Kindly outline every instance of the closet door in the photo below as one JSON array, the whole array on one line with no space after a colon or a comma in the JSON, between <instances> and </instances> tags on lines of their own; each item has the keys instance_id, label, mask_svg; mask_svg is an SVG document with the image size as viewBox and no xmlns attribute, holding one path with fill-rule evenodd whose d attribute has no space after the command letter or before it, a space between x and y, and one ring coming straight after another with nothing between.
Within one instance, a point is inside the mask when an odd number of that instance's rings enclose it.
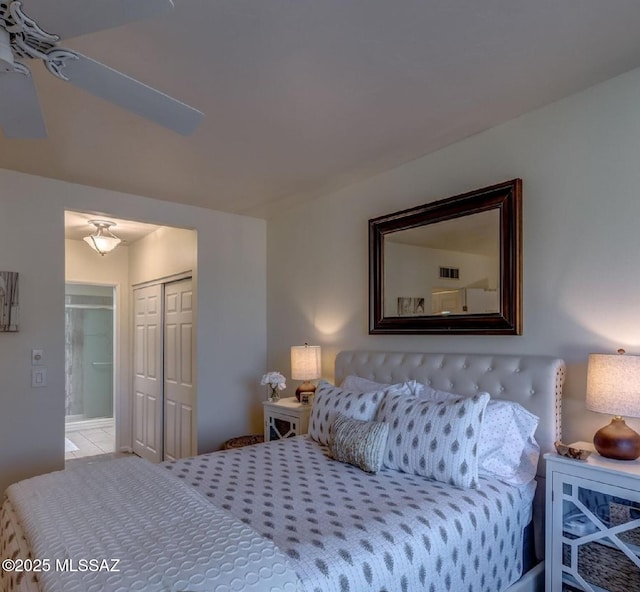
<instances>
[{"instance_id":1,"label":"closet door","mask_svg":"<svg viewBox=\"0 0 640 592\"><path fill-rule=\"evenodd\" d=\"M162 284L134 289L134 397L133 420L133 452L153 462L160 462L163 457L163 363L162 340Z\"/></svg>"},{"instance_id":2,"label":"closet door","mask_svg":"<svg viewBox=\"0 0 640 592\"><path fill-rule=\"evenodd\" d=\"M193 445L194 439L194 397L192 364L193 342L193 298L192 281L191 278L165 284L164 309L164 401L165 412L164 425L164 456L167 461L194 455L196 452Z\"/></svg>"}]
</instances>

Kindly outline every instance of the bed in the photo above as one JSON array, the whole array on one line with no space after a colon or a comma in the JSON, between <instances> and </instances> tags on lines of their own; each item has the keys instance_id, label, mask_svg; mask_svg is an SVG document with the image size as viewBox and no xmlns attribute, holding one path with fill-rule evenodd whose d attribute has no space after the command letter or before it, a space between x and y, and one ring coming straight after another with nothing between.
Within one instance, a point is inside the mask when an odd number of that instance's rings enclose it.
<instances>
[{"instance_id":1,"label":"bed","mask_svg":"<svg viewBox=\"0 0 640 592\"><path fill-rule=\"evenodd\" d=\"M346 351L336 357L335 382L339 385L354 377L389 386L418 381L433 391L457 394L450 402L438 402L441 415L467 409L470 423L482 419L473 414L487 401L481 393L489 393L492 401L511 400L540 418L534 435L540 449L535 481L515 485L479 471L474 487L454 485L405 470L385 468L374 474L330 457L335 451L323 438L339 428L335 417L329 430L322 404L357 400L363 418L339 416L349 429L385 423L395 446L411 429L390 421L368 422L404 408L412 430L415 416L437 408L409 391L378 389L375 394L325 385L319 388L312 414L312 437L302 436L155 465L133 458L100 463L30 479L10 487L0 515L0 554L13 560L51 560L50 569L26 572L0 571L0 582L8 592L122 590L297 590L308 592L399 590L516 592L542 589L544 563L528 560L527 537L535 530L539 560L542 548L544 453L551 450L560 433L560 408L564 369L562 360L541 356L473 355ZM410 454L396 454L396 463L412 463ZM79 561L96 560L93 571ZM394 447L384 447L385 463ZM431 471L451 469L435 464ZM365 409L373 400L376 410Z\"/></svg>"}]
</instances>

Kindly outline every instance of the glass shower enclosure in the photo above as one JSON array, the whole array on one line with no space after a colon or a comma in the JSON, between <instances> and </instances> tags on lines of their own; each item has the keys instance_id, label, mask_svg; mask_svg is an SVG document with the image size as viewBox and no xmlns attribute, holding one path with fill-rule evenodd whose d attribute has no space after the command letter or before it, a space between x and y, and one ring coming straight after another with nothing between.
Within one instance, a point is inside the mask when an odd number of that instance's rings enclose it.
<instances>
[{"instance_id":1,"label":"glass shower enclosure","mask_svg":"<svg viewBox=\"0 0 640 592\"><path fill-rule=\"evenodd\" d=\"M84 423L89 424L99 419L113 418L114 350L114 288L110 286L103 286L80 284L67 284L65 291L65 359L66 381L65 412L67 425L75 424L79 427Z\"/></svg>"}]
</instances>

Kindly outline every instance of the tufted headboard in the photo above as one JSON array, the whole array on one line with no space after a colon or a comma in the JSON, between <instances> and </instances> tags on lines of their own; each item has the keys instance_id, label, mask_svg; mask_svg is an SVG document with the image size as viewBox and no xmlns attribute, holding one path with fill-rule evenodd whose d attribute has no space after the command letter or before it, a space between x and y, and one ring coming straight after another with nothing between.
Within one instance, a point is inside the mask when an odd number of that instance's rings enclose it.
<instances>
[{"instance_id":1,"label":"tufted headboard","mask_svg":"<svg viewBox=\"0 0 640 592\"><path fill-rule=\"evenodd\" d=\"M543 454L554 450L554 442L560 438L561 428L561 398L565 372L564 360L546 356L414 353L361 351L342 351L337 355L335 363L335 383L340 384L347 375L354 375L378 382L391 384L408 380L416 380L437 389L471 396L479 391L487 392L494 398L506 399L519 403L540 418L535 438L542 449L537 474L544 478L544 467Z\"/></svg>"},{"instance_id":2,"label":"tufted headboard","mask_svg":"<svg viewBox=\"0 0 640 592\"><path fill-rule=\"evenodd\" d=\"M342 351L337 355L335 363L335 383L339 384L350 374L378 382L391 384L408 380L416 380L437 389L471 396L479 391L487 392L493 397L517 402L540 418L535 437L541 450L537 473L538 486L536 490L533 510L536 554L540 560L544 555L545 468L542 454L554 450L554 442L560 438L562 390L565 374L564 360L546 356L415 353L361 351Z\"/></svg>"}]
</instances>

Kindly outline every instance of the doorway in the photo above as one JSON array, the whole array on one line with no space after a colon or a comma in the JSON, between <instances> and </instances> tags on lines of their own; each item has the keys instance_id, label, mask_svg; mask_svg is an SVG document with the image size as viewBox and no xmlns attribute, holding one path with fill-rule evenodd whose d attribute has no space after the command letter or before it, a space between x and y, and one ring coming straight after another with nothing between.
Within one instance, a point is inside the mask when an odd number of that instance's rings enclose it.
<instances>
[{"instance_id":1,"label":"doorway","mask_svg":"<svg viewBox=\"0 0 640 592\"><path fill-rule=\"evenodd\" d=\"M137 356L134 352L135 290L139 287L191 278L193 287L188 295L181 296L186 303L189 298L193 299L192 328L185 326L180 331L192 331L196 324L196 304L193 296L197 283L197 234L195 230L157 225L113 217L104 213L65 211L65 277L68 284L114 287L114 350L112 363L113 419L92 419L95 423L89 428L111 431L106 421L115 422L115 455L134 452L135 427L137 396L135 390ZM157 435L163 442L163 453L167 458L184 454L189 455L196 450L196 396L194 384L190 396L192 403L184 405L176 399L175 405L165 410L165 401L161 402L161 414L174 415L182 425L167 434L166 440L181 439L192 430L190 448L185 445L175 446L170 442L164 447L165 433ZM108 218L114 225L114 232L123 242L104 257L94 251L83 239L92 230L88 220ZM95 432L87 436L97 438L101 442L91 441L103 452L107 444L105 434ZM195 375L195 350L188 355L192 360L191 376ZM187 341L191 347L195 347L195 339ZM188 418L187 407L191 407L192 418ZM109 362L98 358L89 361ZM108 369L106 364L100 366L103 371ZM89 421L88 417L74 419ZM159 428L164 433L164 424Z\"/></svg>"},{"instance_id":2,"label":"doorway","mask_svg":"<svg viewBox=\"0 0 640 592\"><path fill-rule=\"evenodd\" d=\"M114 331L115 311L114 286L67 283L65 287L65 460L111 453L115 451L114 398Z\"/></svg>"}]
</instances>

